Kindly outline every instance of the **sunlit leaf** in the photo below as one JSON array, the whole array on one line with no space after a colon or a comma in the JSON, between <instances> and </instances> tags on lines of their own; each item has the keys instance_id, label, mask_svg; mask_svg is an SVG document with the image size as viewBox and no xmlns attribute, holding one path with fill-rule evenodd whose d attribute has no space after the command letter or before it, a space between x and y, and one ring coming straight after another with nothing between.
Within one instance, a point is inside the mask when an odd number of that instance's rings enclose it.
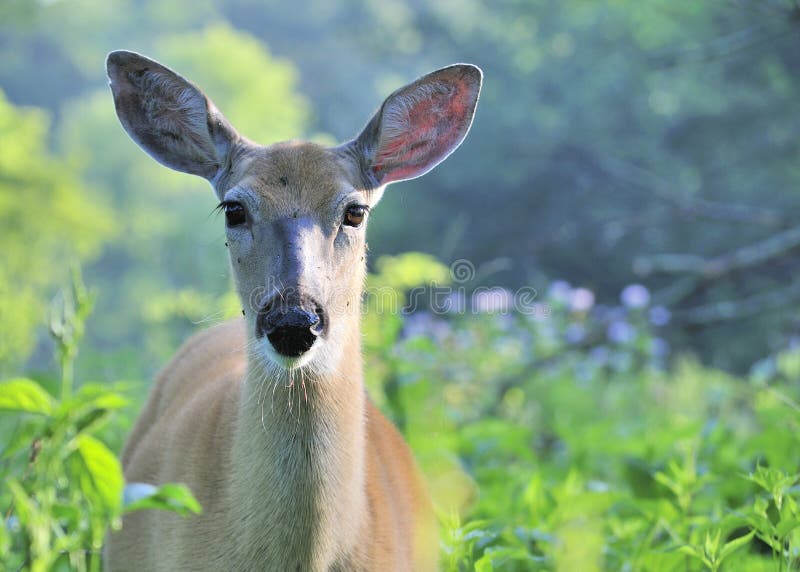
<instances>
[{"instance_id":1,"label":"sunlit leaf","mask_svg":"<svg viewBox=\"0 0 800 572\"><path fill-rule=\"evenodd\" d=\"M187 486L180 484L166 484L160 486L147 496L139 498L128 504L124 508L124 513L145 509L159 509L174 512L182 516L186 516L190 514L198 514L202 512L202 508L200 504L193 495Z\"/></svg>"},{"instance_id":2,"label":"sunlit leaf","mask_svg":"<svg viewBox=\"0 0 800 572\"><path fill-rule=\"evenodd\" d=\"M751 531L750 533L730 541L725 544L719 554L718 559L720 562L734 552L744 547L750 543L755 534L755 531Z\"/></svg>"},{"instance_id":3,"label":"sunlit leaf","mask_svg":"<svg viewBox=\"0 0 800 572\"><path fill-rule=\"evenodd\" d=\"M52 396L33 380L22 378L18 378L0 383L0 410L23 412L47 415L52 413L54 406L54 400Z\"/></svg>"},{"instance_id":4,"label":"sunlit leaf","mask_svg":"<svg viewBox=\"0 0 800 572\"><path fill-rule=\"evenodd\" d=\"M775 533L778 538L784 538L791 532L800 527L800 518L795 517L793 518L789 518L778 523L775 527Z\"/></svg>"},{"instance_id":5,"label":"sunlit leaf","mask_svg":"<svg viewBox=\"0 0 800 572\"><path fill-rule=\"evenodd\" d=\"M19 519L20 523L24 525L28 523L35 512L35 507L30 497L20 483L15 479L10 479L5 483L11 494L14 504L14 510Z\"/></svg>"},{"instance_id":6,"label":"sunlit leaf","mask_svg":"<svg viewBox=\"0 0 800 572\"><path fill-rule=\"evenodd\" d=\"M89 435L83 434L78 437L78 445L77 450L85 470L80 476L81 487L85 494L99 503L104 511L113 515L119 511L121 504L124 479L120 462L114 454L99 440Z\"/></svg>"}]
</instances>

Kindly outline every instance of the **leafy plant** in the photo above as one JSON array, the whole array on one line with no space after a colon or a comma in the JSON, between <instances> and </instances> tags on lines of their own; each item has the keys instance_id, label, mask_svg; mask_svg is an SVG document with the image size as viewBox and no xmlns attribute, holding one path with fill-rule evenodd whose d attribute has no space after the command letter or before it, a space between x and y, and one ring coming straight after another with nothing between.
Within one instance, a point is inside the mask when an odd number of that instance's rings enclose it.
<instances>
[{"instance_id":1,"label":"leafy plant","mask_svg":"<svg viewBox=\"0 0 800 572\"><path fill-rule=\"evenodd\" d=\"M145 508L170 510L183 514L201 511L199 505L184 485L165 485L151 490L128 504L123 503L124 479L120 461L99 437L99 433L112 414L129 404L122 386L85 383L77 388L73 387L73 364L84 329L85 321L92 309L93 297L83 285L79 272L75 268L71 288L60 293L51 307L50 327L61 372L59 397L52 396L39 382L26 378L15 378L0 383L0 411L13 414L16 426L3 451L2 477L6 488L0 499L8 502L0 532L0 559L10 570L24 568L36 572L66 567L77 570L100 570L102 540L110 528L119 528L123 513Z\"/></svg>"},{"instance_id":2,"label":"leafy plant","mask_svg":"<svg viewBox=\"0 0 800 572\"><path fill-rule=\"evenodd\" d=\"M782 375L737 378L703 366L688 357L678 358L667 370L663 345L656 335L665 318L651 308L642 286L626 289L617 308L593 308L591 292L557 282L539 302L545 310L527 315L501 307L483 307L478 294L469 294L456 311L438 312L420 305L414 313L382 316L370 299L365 325L367 342L374 345L367 354L370 390L402 426L424 469L441 516L443 569L452 572L472 570L528 571L533 570L788 570L798 566L798 495L797 452L800 448L798 388ZM401 303L419 282L431 287L443 284L440 266L417 263L409 271L406 257L383 258L368 284L395 289Z\"/></svg>"},{"instance_id":3,"label":"leafy plant","mask_svg":"<svg viewBox=\"0 0 800 572\"><path fill-rule=\"evenodd\" d=\"M759 465L754 472L748 475L747 479L757 485L763 492L754 499L751 510L747 514L747 519L755 535L770 548L779 570L793 570L800 564L800 510L798 506L800 499L800 487L796 486L800 479L800 474L788 474L781 469L764 467Z\"/></svg>"}]
</instances>

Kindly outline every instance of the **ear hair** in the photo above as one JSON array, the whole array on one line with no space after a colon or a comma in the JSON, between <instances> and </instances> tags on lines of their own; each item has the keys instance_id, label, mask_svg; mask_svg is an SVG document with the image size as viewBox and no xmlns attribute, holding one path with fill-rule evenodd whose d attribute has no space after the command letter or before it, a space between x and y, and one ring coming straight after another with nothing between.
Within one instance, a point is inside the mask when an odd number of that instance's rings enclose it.
<instances>
[{"instance_id":1,"label":"ear hair","mask_svg":"<svg viewBox=\"0 0 800 572\"><path fill-rule=\"evenodd\" d=\"M366 186L375 187L402 180L415 178L424 174L441 162L460 145L470 128L479 96L482 80L482 70L470 64L457 64L433 72L392 93L356 139L337 148L357 162Z\"/></svg>"},{"instance_id":2,"label":"ear hair","mask_svg":"<svg viewBox=\"0 0 800 572\"><path fill-rule=\"evenodd\" d=\"M213 183L227 168L231 146L241 138L211 101L193 84L165 66L133 52L115 51L107 56L107 71L118 117L128 134L138 145L159 162L173 169L205 177Z\"/></svg>"}]
</instances>

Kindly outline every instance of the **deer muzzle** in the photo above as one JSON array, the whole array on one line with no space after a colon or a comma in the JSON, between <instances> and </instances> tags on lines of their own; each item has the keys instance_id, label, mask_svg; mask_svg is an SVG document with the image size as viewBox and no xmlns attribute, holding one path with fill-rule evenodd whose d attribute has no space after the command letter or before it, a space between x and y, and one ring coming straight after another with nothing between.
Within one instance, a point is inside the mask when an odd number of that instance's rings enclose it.
<instances>
[{"instance_id":1,"label":"deer muzzle","mask_svg":"<svg viewBox=\"0 0 800 572\"><path fill-rule=\"evenodd\" d=\"M309 350L324 333L327 321L322 307L309 298L302 298L294 300L290 297L282 296L275 296L267 302L259 313L256 323L256 336L260 338L266 336L272 346L278 354L287 357L299 357Z\"/></svg>"}]
</instances>

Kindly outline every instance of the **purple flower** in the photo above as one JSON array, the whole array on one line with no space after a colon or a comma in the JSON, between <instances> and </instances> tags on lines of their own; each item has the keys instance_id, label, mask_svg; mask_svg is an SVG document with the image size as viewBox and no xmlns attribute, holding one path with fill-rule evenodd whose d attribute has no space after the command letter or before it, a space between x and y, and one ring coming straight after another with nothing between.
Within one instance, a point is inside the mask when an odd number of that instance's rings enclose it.
<instances>
[{"instance_id":1,"label":"purple flower","mask_svg":"<svg viewBox=\"0 0 800 572\"><path fill-rule=\"evenodd\" d=\"M157 487L148 483L134 482L126 485L123 490L123 505L127 506L137 501L152 495L157 492Z\"/></svg>"},{"instance_id":2,"label":"purple flower","mask_svg":"<svg viewBox=\"0 0 800 572\"><path fill-rule=\"evenodd\" d=\"M548 290L548 297L549 297L556 302L564 303L568 303L570 298L570 294L572 290L571 286L568 281L558 280L551 284Z\"/></svg>"},{"instance_id":3,"label":"purple flower","mask_svg":"<svg viewBox=\"0 0 800 572\"><path fill-rule=\"evenodd\" d=\"M610 353L607 347L603 346L596 346L590 351L589 355L590 359L598 365L604 365L607 361L609 357Z\"/></svg>"},{"instance_id":4,"label":"purple flower","mask_svg":"<svg viewBox=\"0 0 800 572\"><path fill-rule=\"evenodd\" d=\"M670 351L670 347L668 342L661 338L653 338L651 341L651 346L650 350L653 356L659 358L663 358L667 356Z\"/></svg>"},{"instance_id":5,"label":"purple flower","mask_svg":"<svg viewBox=\"0 0 800 572\"><path fill-rule=\"evenodd\" d=\"M551 317L552 309L551 305L547 303L535 303L529 311L521 312L529 318L532 321L536 322L546 320Z\"/></svg>"},{"instance_id":6,"label":"purple flower","mask_svg":"<svg viewBox=\"0 0 800 572\"><path fill-rule=\"evenodd\" d=\"M648 305L650 300L650 294L646 287L640 284L632 284L625 287L622 291L620 297L622 304L628 308L637 309L642 308Z\"/></svg>"},{"instance_id":7,"label":"purple flower","mask_svg":"<svg viewBox=\"0 0 800 572\"><path fill-rule=\"evenodd\" d=\"M18 517L12 514L6 521L6 527L9 532L15 533L21 531L21 525Z\"/></svg>"},{"instance_id":8,"label":"purple flower","mask_svg":"<svg viewBox=\"0 0 800 572\"><path fill-rule=\"evenodd\" d=\"M664 326L668 324L671 318L671 313L668 309L663 306L658 305L651 308L648 314L650 322L655 326L658 327Z\"/></svg>"},{"instance_id":9,"label":"purple flower","mask_svg":"<svg viewBox=\"0 0 800 572\"><path fill-rule=\"evenodd\" d=\"M610 324L607 330L607 335L610 340L616 343L623 344L632 341L636 335L636 331L634 327L626 321L622 320L615 321Z\"/></svg>"},{"instance_id":10,"label":"purple flower","mask_svg":"<svg viewBox=\"0 0 800 572\"><path fill-rule=\"evenodd\" d=\"M769 357L756 362L751 368L749 374L753 380L760 384L766 383L777 374L777 365L774 357Z\"/></svg>"},{"instance_id":11,"label":"purple flower","mask_svg":"<svg viewBox=\"0 0 800 572\"><path fill-rule=\"evenodd\" d=\"M573 344L577 344L584 340L586 334L585 329L582 324L573 323L568 325L565 332L565 338L568 343Z\"/></svg>"},{"instance_id":12,"label":"purple flower","mask_svg":"<svg viewBox=\"0 0 800 572\"><path fill-rule=\"evenodd\" d=\"M464 293L460 291L454 291L448 295L444 302L444 311L450 313L461 314L466 311L466 301Z\"/></svg>"},{"instance_id":13,"label":"purple flower","mask_svg":"<svg viewBox=\"0 0 800 572\"><path fill-rule=\"evenodd\" d=\"M633 358L631 352L614 352L611 356L609 365L614 371L621 372L630 371L633 365Z\"/></svg>"},{"instance_id":14,"label":"purple flower","mask_svg":"<svg viewBox=\"0 0 800 572\"><path fill-rule=\"evenodd\" d=\"M599 322L603 322L611 320L611 309L607 305L601 304L597 304L593 310L593 318Z\"/></svg>"},{"instance_id":15,"label":"purple flower","mask_svg":"<svg viewBox=\"0 0 800 572\"><path fill-rule=\"evenodd\" d=\"M577 288L571 292L569 304L570 308L573 312L587 312L594 306L595 298L593 292L585 288Z\"/></svg>"},{"instance_id":16,"label":"purple flower","mask_svg":"<svg viewBox=\"0 0 800 572\"><path fill-rule=\"evenodd\" d=\"M596 480L589 480L586 484L586 489L592 492L602 493L606 493L611 490L611 486L607 483L602 481Z\"/></svg>"},{"instance_id":17,"label":"purple flower","mask_svg":"<svg viewBox=\"0 0 800 572\"><path fill-rule=\"evenodd\" d=\"M449 332L449 328L446 322L442 319L437 318L428 312L416 312L406 316L402 331L402 337L406 339L412 338L420 336L441 340L445 338Z\"/></svg>"},{"instance_id":18,"label":"purple flower","mask_svg":"<svg viewBox=\"0 0 800 572\"><path fill-rule=\"evenodd\" d=\"M507 313L513 305L513 295L506 289L499 287L494 287L486 290L479 290L473 293L472 300L472 306L474 311L480 313Z\"/></svg>"}]
</instances>

